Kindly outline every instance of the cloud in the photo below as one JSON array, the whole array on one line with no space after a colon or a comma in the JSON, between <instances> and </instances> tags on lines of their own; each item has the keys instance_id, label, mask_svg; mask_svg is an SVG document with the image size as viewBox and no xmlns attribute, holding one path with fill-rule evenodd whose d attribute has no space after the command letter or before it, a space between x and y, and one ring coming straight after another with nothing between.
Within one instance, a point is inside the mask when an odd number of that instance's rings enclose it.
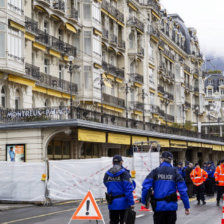
<instances>
[{"instance_id":1,"label":"cloud","mask_svg":"<svg viewBox=\"0 0 224 224\"><path fill-rule=\"evenodd\" d=\"M224 44L222 44L224 37L224 31L223 27L224 21L223 11L224 5L224 0L212 0L214 1L207 0L159 0L163 8L167 9L168 14L171 13L177 13L184 21L187 27L194 27L197 31L197 35L199 39L199 43L203 54L212 54L218 56L224 56Z\"/></svg>"}]
</instances>

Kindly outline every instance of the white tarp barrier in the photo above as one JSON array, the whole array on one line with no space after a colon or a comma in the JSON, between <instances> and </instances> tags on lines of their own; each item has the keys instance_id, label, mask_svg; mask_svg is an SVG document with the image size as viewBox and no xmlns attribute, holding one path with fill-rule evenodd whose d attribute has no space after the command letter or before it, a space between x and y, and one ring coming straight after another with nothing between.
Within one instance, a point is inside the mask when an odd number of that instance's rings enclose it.
<instances>
[{"instance_id":1,"label":"white tarp barrier","mask_svg":"<svg viewBox=\"0 0 224 224\"><path fill-rule=\"evenodd\" d=\"M45 164L44 162L32 163L28 163L4 162L0 162L0 200L15 201L45 201L45 182L41 181L41 177L43 173L46 173Z\"/></svg>"},{"instance_id":2,"label":"white tarp barrier","mask_svg":"<svg viewBox=\"0 0 224 224\"><path fill-rule=\"evenodd\" d=\"M101 157L103 158L89 159L70 160L56 161L49 161L49 183L48 181L49 198L53 200L61 200L82 199L90 189L95 197L96 198L105 198L105 193L106 189L103 183L103 180L105 172L112 167L112 158L106 157ZM124 158L124 167L128 169L132 169L132 158Z\"/></svg>"},{"instance_id":3,"label":"white tarp barrier","mask_svg":"<svg viewBox=\"0 0 224 224\"><path fill-rule=\"evenodd\" d=\"M142 184L147 175L154 169L159 166L160 162L159 159L159 152L135 152L133 156L133 167L136 172L136 176L135 180L136 184L136 194L139 199L141 196L141 194Z\"/></svg>"}]
</instances>

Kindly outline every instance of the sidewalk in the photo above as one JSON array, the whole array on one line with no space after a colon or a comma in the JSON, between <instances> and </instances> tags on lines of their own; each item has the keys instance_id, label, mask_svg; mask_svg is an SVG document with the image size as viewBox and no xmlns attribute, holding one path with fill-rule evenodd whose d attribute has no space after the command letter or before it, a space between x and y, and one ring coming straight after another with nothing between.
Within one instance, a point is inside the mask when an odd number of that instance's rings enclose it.
<instances>
[{"instance_id":1,"label":"sidewalk","mask_svg":"<svg viewBox=\"0 0 224 224\"><path fill-rule=\"evenodd\" d=\"M34 204L28 204L22 203L24 204L14 203L7 203L9 204L5 203L7 204L0 203L0 211L4 211L14 209L20 208L24 208L28 207L35 206Z\"/></svg>"}]
</instances>

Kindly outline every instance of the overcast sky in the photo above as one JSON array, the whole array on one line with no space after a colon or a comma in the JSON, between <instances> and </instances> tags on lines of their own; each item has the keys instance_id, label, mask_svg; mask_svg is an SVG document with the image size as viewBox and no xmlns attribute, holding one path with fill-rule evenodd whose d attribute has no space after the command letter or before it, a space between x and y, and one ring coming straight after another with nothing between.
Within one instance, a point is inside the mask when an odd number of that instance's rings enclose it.
<instances>
[{"instance_id":1,"label":"overcast sky","mask_svg":"<svg viewBox=\"0 0 224 224\"><path fill-rule=\"evenodd\" d=\"M202 51L203 55L208 54L212 54L217 57L224 57L224 15L223 11L224 7L224 0L165 0L160 0L161 6L167 10L168 14L177 13L184 21L187 27L192 27L196 28L200 46Z\"/></svg>"}]
</instances>

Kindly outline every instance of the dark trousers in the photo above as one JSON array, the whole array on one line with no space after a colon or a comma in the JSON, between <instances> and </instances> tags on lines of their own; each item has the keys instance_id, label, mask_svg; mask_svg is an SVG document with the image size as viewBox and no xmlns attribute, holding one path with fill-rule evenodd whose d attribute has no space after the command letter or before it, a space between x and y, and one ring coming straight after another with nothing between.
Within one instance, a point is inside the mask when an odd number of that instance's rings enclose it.
<instances>
[{"instance_id":1,"label":"dark trousers","mask_svg":"<svg viewBox=\"0 0 224 224\"><path fill-rule=\"evenodd\" d=\"M124 224L124 219L125 211L127 210L110 210L109 212L110 220L110 224Z\"/></svg>"},{"instance_id":2,"label":"dark trousers","mask_svg":"<svg viewBox=\"0 0 224 224\"><path fill-rule=\"evenodd\" d=\"M224 186L217 186L217 202L219 202L222 197L222 196L224 192Z\"/></svg>"},{"instance_id":3,"label":"dark trousers","mask_svg":"<svg viewBox=\"0 0 224 224\"><path fill-rule=\"evenodd\" d=\"M154 222L154 224L175 224L176 222L177 217L176 212L177 211L163 211L159 212L155 212L153 216Z\"/></svg>"},{"instance_id":4,"label":"dark trousers","mask_svg":"<svg viewBox=\"0 0 224 224\"><path fill-rule=\"evenodd\" d=\"M187 183L186 184L188 189L187 194L188 192L188 196L189 198L193 197L194 193L193 195L193 183L191 182Z\"/></svg>"},{"instance_id":5,"label":"dark trousers","mask_svg":"<svg viewBox=\"0 0 224 224\"><path fill-rule=\"evenodd\" d=\"M205 192L205 188L204 184L202 184L198 186L195 186L195 191L197 198L198 202L199 201L202 200L200 201L205 201L204 192Z\"/></svg>"},{"instance_id":6,"label":"dark trousers","mask_svg":"<svg viewBox=\"0 0 224 224\"><path fill-rule=\"evenodd\" d=\"M207 179L205 183L206 190L206 194L208 195L212 195L210 196L214 195L214 180L212 179Z\"/></svg>"}]
</instances>

